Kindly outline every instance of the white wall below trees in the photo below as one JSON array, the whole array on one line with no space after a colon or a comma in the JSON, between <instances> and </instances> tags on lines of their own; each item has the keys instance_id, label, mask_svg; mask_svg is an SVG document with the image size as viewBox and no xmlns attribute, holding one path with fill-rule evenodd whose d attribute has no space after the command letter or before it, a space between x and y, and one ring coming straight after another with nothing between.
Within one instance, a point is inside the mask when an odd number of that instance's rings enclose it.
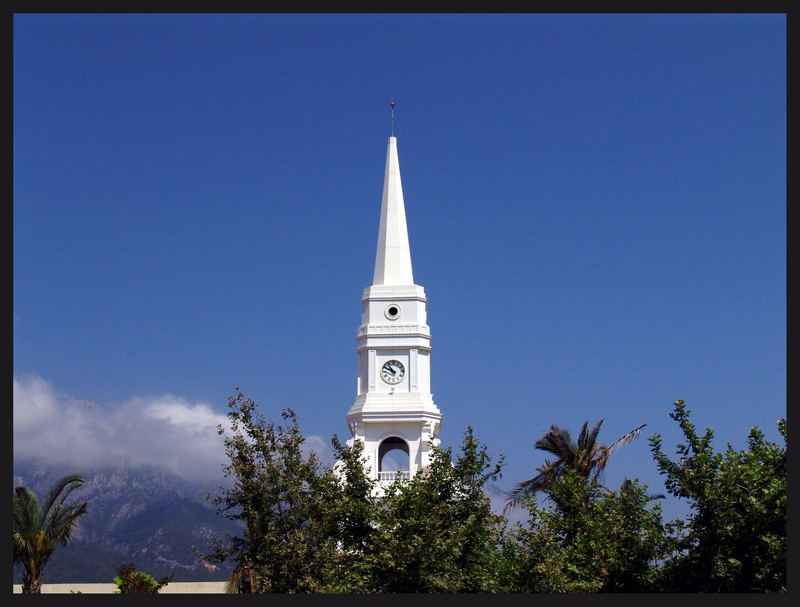
<instances>
[{"instance_id":1,"label":"white wall below trees","mask_svg":"<svg viewBox=\"0 0 800 607\"><path fill-rule=\"evenodd\" d=\"M50 584L44 583L41 590L42 594L70 594L74 593L89 594L112 594L116 589L115 583L58 583ZM225 592L226 581L216 581L214 582L172 582L159 591L159 594L221 594ZM22 588L20 584L13 584L13 594L22 594Z\"/></svg>"}]
</instances>

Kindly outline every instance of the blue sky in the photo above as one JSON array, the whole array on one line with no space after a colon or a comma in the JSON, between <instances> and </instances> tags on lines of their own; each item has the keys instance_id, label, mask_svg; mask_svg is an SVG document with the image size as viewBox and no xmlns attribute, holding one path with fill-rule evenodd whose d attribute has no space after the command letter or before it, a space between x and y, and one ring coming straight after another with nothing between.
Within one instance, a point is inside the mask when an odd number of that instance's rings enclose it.
<instances>
[{"instance_id":1,"label":"blue sky","mask_svg":"<svg viewBox=\"0 0 800 607\"><path fill-rule=\"evenodd\" d=\"M362 289L371 283L392 99L415 280L426 289L433 342L432 391L443 416L442 443L456 446L468 424L493 454L505 453L504 489L531 476L544 457L532 445L554 422L577 432L582 422L606 418L599 438L607 443L645 422L645 434L613 457L605 479L614 487L627 475L664 490L645 438L658 431L671 452L680 434L668 416L673 400L685 398L698 428L714 427L719 447L743 447L751 425L777 440L776 420L786 413L786 17L781 14L556 15L15 14L13 35L14 169L13 318L16 434L26 388L39 381L59 403L88 399L111 411L135 412L141 404L169 397L190 410L224 414L226 398L238 384L272 418L287 404L297 410L304 433L324 438L348 435L344 417L356 396L356 342Z\"/></svg>"}]
</instances>

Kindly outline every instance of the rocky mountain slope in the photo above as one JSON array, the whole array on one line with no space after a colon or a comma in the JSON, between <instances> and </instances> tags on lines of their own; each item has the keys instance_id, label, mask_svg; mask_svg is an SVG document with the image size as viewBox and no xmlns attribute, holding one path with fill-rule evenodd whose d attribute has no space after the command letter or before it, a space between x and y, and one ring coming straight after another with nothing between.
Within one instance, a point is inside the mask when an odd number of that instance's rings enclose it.
<instances>
[{"instance_id":1,"label":"rocky mountain slope","mask_svg":"<svg viewBox=\"0 0 800 607\"><path fill-rule=\"evenodd\" d=\"M204 552L212 539L224 537L227 532L236 532L235 524L218 516L203 495L203 490L217 491L217 486L200 487L159 469L120 467L77 470L72 467L39 464L31 461L14 461L14 487L24 485L35 492L41 499L56 480L67 474L80 474L86 481L69 499L88 501L88 513L79 519L80 523L67 547L59 546L45 567L45 581L49 583L68 582L110 582L120 564L133 562L137 569L158 577L175 574L174 581L210 581L226 579L232 566L208 564L192 553L192 545ZM22 573L15 569L14 582L19 583Z\"/></svg>"}]
</instances>

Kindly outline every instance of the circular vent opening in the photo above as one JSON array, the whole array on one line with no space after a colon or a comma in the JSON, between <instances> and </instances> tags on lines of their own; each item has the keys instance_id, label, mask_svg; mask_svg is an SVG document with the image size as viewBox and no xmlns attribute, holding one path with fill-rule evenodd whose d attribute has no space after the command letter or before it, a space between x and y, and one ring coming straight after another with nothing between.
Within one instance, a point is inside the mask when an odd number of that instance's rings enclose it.
<instances>
[{"instance_id":1,"label":"circular vent opening","mask_svg":"<svg viewBox=\"0 0 800 607\"><path fill-rule=\"evenodd\" d=\"M386 307L385 311L385 315L388 319L393 320L399 318L401 311L399 305L395 304L391 304Z\"/></svg>"}]
</instances>

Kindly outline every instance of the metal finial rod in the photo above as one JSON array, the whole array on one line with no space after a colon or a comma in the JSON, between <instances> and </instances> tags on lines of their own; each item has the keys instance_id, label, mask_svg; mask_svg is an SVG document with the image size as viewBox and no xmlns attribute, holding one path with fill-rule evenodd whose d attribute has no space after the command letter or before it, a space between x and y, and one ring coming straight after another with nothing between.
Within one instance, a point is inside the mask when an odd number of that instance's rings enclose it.
<instances>
[{"instance_id":1,"label":"metal finial rod","mask_svg":"<svg viewBox=\"0 0 800 607\"><path fill-rule=\"evenodd\" d=\"M395 104L392 100L392 102L390 102L391 112L391 135L393 138L394 134L394 110Z\"/></svg>"}]
</instances>

